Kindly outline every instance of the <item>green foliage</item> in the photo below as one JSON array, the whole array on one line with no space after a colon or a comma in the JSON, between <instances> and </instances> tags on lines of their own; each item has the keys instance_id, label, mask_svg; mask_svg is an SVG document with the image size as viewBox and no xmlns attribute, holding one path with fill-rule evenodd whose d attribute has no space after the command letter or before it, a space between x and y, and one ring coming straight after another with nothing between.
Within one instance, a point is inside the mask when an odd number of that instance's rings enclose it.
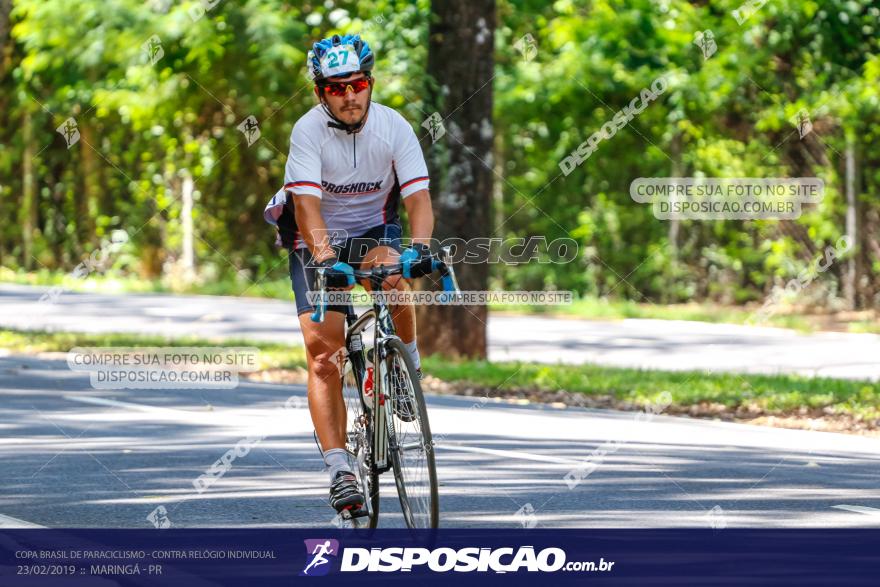
<instances>
[{"instance_id":1,"label":"green foliage","mask_svg":"<svg viewBox=\"0 0 880 587\"><path fill-rule=\"evenodd\" d=\"M880 11L872 1L768 2L741 25L730 14L743 3L738 0L703 4L647 0L543 3L509 0L500 9L496 122L504 163L503 234L509 236L535 233L576 238L582 245L582 264L552 268L559 274L546 278L560 287L594 295L663 302L707 299L735 303L762 299L774 285L783 284L845 232L842 168L847 132L856 139L859 159L862 231L878 230L877 132L880 127L877 18ZM667 176L748 177L822 177L827 187L824 202L808 208L798 221L682 221L674 250L669 244L668 222L655 221L648 206L633 203L628 186L635 178ZM660 75L670 75L669 89L566 178L557 164ZM865 234L858 250L868 261L862 302L869 307L880 301L875 237ZM801 142L789 119L804 107L811 113L814 134ZM539 50L532 61L522 59L512 45L525 33L534 35ZM696 32L711 30L718 50L706 60L693 42ZM513 289L527 284L530 274L516 270L504 282ZM841 276L837 266L821 279L834 282Z\"/></svg>"},{"instance_id":2,"label":"green foliage","mask_svg":"<svg viewBox=\"0 0 880 587\"><path fill-rule=\"evenodd\" d=\"M559 288L586 295L665 303L696 299L737 303L763 300L773 286L784 284L845 233L844 154L848 137L858 154L860 301L865 307L880 304L880 201L880 59L877 5L871 0L769 1L740 24L731 14L741 0L695 3L673 0L498 0L495 47L494 116L496 172L495 224L484 236L574 238L581 244L578 258L571 265L493 266L493 283L510 289ZM10 34L0 64L0 264L11 269L71 270L114 229L125 228L132 243L113 270L153 280L177 271L183 246L181 190L186 176L194 178L195 253L201 284L241 282L243 288L284 278L286 265L261 217L263 203L281 184L291 124L315 103L303 64L311 42L333 32L361 31L377 53L375 100L399 109L421 133L431 87L425 67L430 0L292 2L277 0L222 1L205 13L197 0L14 0ZM735 177L818 176L826 180L826 199L794 221L682 221L673 248L668 223L654 219L649 205L633 203L628 187L635 178L673 175ZM561 175L559 162L662 74L668 76L669 89L568 176ZM804 107L810 112L814 134L800 141L789 119ZM56 128L73 116L83 136L68 150ZM236 127L249 115L258 120L262 137L250 147ZM693 36L711 30L718 50L705 60ZM840 263L821 277L831 297L840 291ZM533 36L538 51L530 61L515 46L526 33ZM157 37L163 56L150 64L143 44ZM25 160L31 160L35 202L27 201Z\"/></svg>"}]
</instances>

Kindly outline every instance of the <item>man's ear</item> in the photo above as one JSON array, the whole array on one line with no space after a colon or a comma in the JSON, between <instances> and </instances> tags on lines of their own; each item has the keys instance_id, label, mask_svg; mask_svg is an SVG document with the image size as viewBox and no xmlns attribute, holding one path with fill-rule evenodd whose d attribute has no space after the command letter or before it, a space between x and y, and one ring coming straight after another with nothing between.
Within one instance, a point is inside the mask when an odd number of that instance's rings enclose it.
<instances>
[{"instance_id":1,"label":"man's ear","mask_svg":"<svg viewBox=\"0 0 880 587\"><path fill-rule=\"evenodd\" d=\"M318 86L315 86L314 91L315 94L320 104L326 104L326 101L324 97L322 89Z\"/></svg>"}]
</instances>

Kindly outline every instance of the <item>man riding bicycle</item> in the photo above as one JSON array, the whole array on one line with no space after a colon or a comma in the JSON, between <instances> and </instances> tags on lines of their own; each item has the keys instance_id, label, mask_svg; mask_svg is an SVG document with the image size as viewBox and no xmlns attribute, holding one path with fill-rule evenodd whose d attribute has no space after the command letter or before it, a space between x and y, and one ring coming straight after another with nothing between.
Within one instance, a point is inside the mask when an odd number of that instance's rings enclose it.
<instances>
[{"instance_id":1,"label":"man riding bicycle","mask_svg":"<svg viewBox=\"0 0 880 587\"><path fill-rule=\"evenodd\" d=\"M339 355L344 346L344 306L330 304L322 324L309 319L314 307L307 294L316 291L316 269L324 267L327 287L345 290L354 287L353 268L368 269L378 265L403 264L405 278L417 277L431 273L430 242L434 220L428 187L429 179L421 147L409 123L393 109L371 101L374 56L368 44L357 35L334 36L315 43L307 59L319 103L298 120L292 130L284 184L267 205L263 216L278 229L278 244L289 250L289 268L299 319L307 350L309 410L330 474L330 505L338 511L358 511L365 503L345 450L346 408L342 396ZM421 377L413 306L400 304L391 307L395 330L406 346ZM401 199L408 214L413 246L402 252L398 209ZM409 290L409 284L398 276L386 279L384 289ZM399 417L406 419L407 405L393 406Z\"/></svg>"}]
</instances>

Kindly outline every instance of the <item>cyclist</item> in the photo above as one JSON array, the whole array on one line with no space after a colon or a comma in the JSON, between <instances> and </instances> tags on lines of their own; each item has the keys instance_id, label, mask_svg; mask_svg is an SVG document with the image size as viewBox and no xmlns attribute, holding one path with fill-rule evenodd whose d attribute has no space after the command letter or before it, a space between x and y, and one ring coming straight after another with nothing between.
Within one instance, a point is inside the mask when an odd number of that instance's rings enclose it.
<instances>
[{"instance_id":1,"label":"cyclist","mask_svg":"<svg viewBox=\"0 0 880 587\"><path fill-rule=\"evenodd\" d=\"M409 123L393 109L372 101L374 55L368 43L357 35L333 36L315 43L308 55L308 66L315 83L314 91L319 103L297 121L292 130L283 188L274 195L263 212L266 220L277 227L279 245L289 250L289 268L299 319L307 351L309 409L330 475L330 505L338 512L358 513L365 500L349 464L345 448L346 408L341 394L340 359L344 345L344 305L328 305L324 323L314 323L309 317L314 308L307 295L315 289L316 268L324 267L328 288L349 289L354 286L353 266L365 270L377 265L403 263L405 278L417 277L431 273L430 242L434 221L429 192L429 178L420 145ZM421 378L414 309L409 304L391 307L395 330L409 350ZM408 214L413 246L402 251L398 209L401 199ZM401 419L414 420L412 406L403 402L392 407ZM399 275L385 280L384 289L406 290L409 286Z\"/></svg>"}]
</instances>

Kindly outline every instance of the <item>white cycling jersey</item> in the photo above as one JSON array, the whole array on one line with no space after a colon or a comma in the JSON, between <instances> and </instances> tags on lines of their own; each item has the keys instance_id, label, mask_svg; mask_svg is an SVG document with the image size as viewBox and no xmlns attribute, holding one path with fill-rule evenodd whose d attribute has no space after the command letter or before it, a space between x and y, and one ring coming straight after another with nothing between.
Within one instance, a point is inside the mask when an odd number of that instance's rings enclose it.
<instances>
[{"instance_id":1,"label":"white cycling jersey","mask_svg":"<svg viewBox=\"0 0 880 587\"><path fill-rule=\"evenodd\" d=\"M361 235L371 228L382 224L399 223L398 208L400 200L420 190L427 189L429 184L427 169L418 139L408 122L397 111L372 101L367 118L360 132L349 134L345 131L327 126L331 119L320 105L314 107L297 121L291 133L289 154L285 170L285 184L270 200L264 211L265 220L279 228L278 245L290 248L302 248L306 246L296 226L291 197L321 197L321 212L333 243Z\"/></svg>"}]
</instances>

